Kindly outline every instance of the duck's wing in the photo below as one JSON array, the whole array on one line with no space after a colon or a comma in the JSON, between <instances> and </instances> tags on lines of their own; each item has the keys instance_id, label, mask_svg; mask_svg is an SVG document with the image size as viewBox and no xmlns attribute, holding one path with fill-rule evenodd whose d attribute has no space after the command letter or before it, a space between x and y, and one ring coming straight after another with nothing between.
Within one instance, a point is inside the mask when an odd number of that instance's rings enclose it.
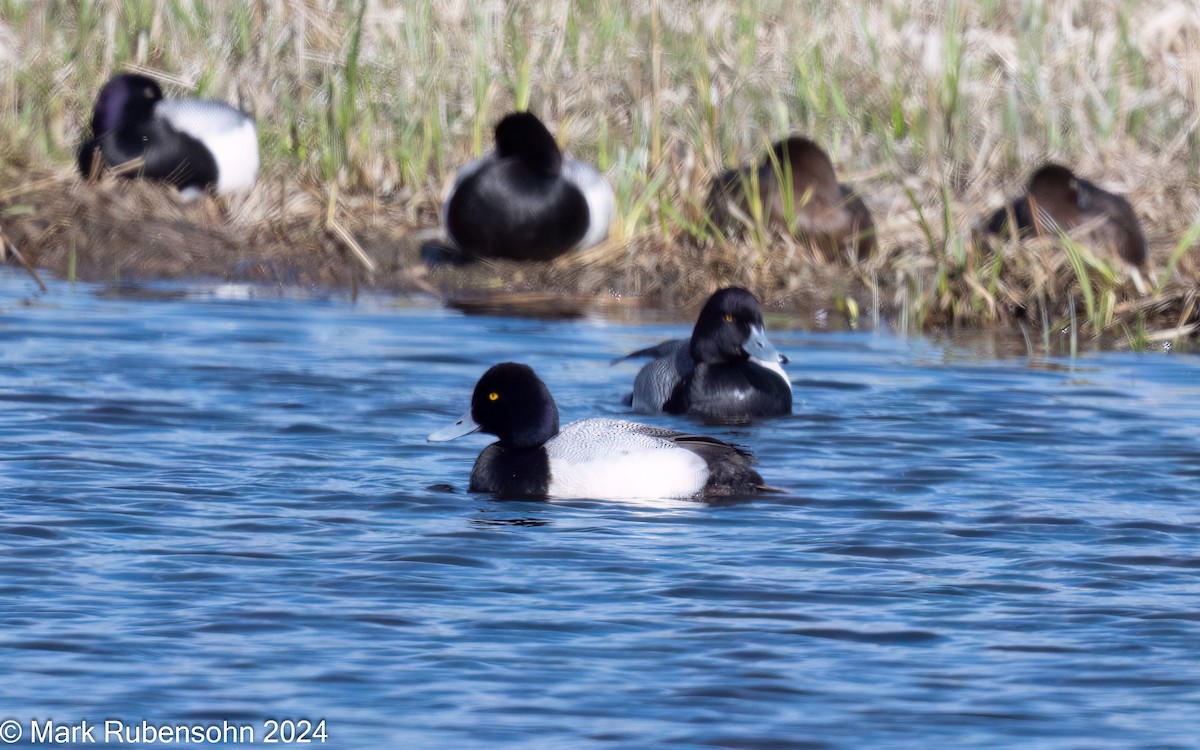
<instances>
[{"instance_id":1,"label":"duck's wing","mask_svg":"<svg viewBox=\"0 0 1200 750\"><path fill-rule=\"evenodd\" d=\"M549 461L551 480L549 492L552 496L610 498L693 498L701 496L712 472L703 457L671 442L672 431L621 420L598 418L570 423L543 446Z\"/></svg>"},{"instance_id":2,"label":"duck's wing","mask_svg":"<svg viewBox=\"0 0 1200 750\"><path fill-rule=\"evenodd\" d=\"M552 473L560 485L559 492L577 492L581 496L597 495L596 487L602 485L607 496L713 497L756 493L765 487L762 478L752 467L755 458L746 450L716 438L679 432L671 429L621 420L599 418L579 421L566 425L559 434L545 445Z\"/></svg>"},{"instance_id":3,"label":"duck's wing","mask_svg":"<svg viewBox=\"0 0 1200 750\"><path fill-rule=\"evenodd\" d=\"M607 238L616 210L615 196L612 186L599 170L588 163L573 159L565 159L562 168L562 176L577 187L585 198L589 211L588 231L575 248L581 250L598 244Z\"/></svg>"},{"instance_id":4,"label":"duck's wing","mask_svg":"<svg viewBox=\"0 0 1200 750\"><path fill-rule=\"evenodd\" d=\"M635 379L633 389L628 402L635 410L646 412L659 412L670 398L680 382L688 376L695 366L690 353L688 340L673 340L627 355L626 359L633 357L654 356L653 360L641 368Z\"/></svg>"},{"instance_id":5,"label":"duck's wing","mask_svg":"<svg viewBox=\"0 0 1200 750\"><path fill-rule=\"evenodd\" d=\"M686 351L689 344L689 339L676 339L665 341L653 346L634 351L612 360L611 365L625 360L639 358L660 358L676 356L681 351Z\"/></svg>"},{"instance_id":6,"label":"duck's wing","mask_svg":"<svg viewBox=\"0 0 1200 750\"><path fill-rule=\"evenodd\" d=\"M677 432L643 425L638 426L655 431L657 439L667 440L674 446L683 448L704 460L708 470L708 475L703 493L706 498L753 494L757 492L772 490L753 467L757 460L750 451L739 446L708 436Z\"/></svg>"}]
</instances>

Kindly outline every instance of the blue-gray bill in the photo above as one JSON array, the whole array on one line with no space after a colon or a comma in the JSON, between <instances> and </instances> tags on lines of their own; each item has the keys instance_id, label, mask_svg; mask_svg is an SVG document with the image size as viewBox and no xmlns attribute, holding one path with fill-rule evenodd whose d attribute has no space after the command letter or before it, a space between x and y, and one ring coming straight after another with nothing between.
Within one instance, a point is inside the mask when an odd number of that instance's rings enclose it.
<instances>
[{"instance_id":1,"label":"blue-gray bill","mask_svg":"<svg viewBox=\"0 0 1200 750\"><path fill-rule=\"evenodd\" d=\"M750 358L758 361L765 366L777 369L779 364L787 364L788 360L785 356L778 352L774 345L769 341L763 328L759 326L755 326L750 329L749 335L743 347Z\"/></svg>"},{"instance_id":2,"label":"blue-gray bill","mask_svg":"<svg viewBox=\"0 0 1200 750\"><path fill-rule=\"evenodd\" d=\"M469 411L452 424L435 431L427 436L427 441L432 442L440 442L449 441L480 430L480 425L472 419Z\"/></svg>"}]
</instances>

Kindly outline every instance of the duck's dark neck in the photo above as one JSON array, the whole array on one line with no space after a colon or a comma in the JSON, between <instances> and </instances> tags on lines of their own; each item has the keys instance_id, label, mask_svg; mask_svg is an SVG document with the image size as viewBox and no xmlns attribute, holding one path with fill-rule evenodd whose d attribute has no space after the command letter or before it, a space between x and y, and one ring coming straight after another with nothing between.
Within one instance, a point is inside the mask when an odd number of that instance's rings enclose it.
<instances>
[{"instance_id":1,"label":"duck's dark neck","mask_svg":"<svg viewBox=\"0 0 1200 750\"><path fill-rule=\"evenodd\" d=\"M546 390L546 406L533 409L533 415L521 420L519 428L511 425L518 420L510 420L504 430L484 430L496 434L500 439L497 444L507 448L519 450L537 448L541 446L559 433L559 417L557 407Z\"/></svg>"},{"instance_id":2,"label":"duck's dark neck","mask_svg":"<svg viewBox=\"0 0 1200 750\"><path fill-rule=\"evenodd\" d=\"M543 498L548 496L550 477L549 459L545 447L523 448L508 447L500 443L494 443L483 450L476 461L471 477L469 491L487 493L510 498Z\"/></svg>"},{"instance_id":3,"label":"duck's dark neck","mask_svg":"<svg viewBox=\"0 0 1200 750\"><path fill-rule=\"evenodd\" d=\"M698 339L694 337L689 348L689 352L696 363L736 363L745 362L749 356L740 347L736 348L722 345L726 343L708 338Z\"/></svg>"}]
</instances>

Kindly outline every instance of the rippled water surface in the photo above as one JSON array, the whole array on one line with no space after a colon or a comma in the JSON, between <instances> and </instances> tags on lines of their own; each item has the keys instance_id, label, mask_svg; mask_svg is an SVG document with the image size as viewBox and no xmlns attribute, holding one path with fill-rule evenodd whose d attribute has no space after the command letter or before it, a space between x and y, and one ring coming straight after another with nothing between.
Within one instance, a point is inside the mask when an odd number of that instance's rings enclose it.
<instances>
[{"instance_id":1,"label":"rippled water surface","mask_svg":"<svg viewBox=\"0 0 1200 750\"><path fill-rule=\"evenodd\" d=\"M556 395L564 420L618 414L637 367L610 358L689 330L684 324L467 317L423 301L237 298L207 290L133 298L58 283L41 295L22 277L6 271L0 287L0 718L211 723L289 717L327 720L328 746L350 748L865 748L869 747L1190 748L1200 742L1200 364L1194 356L1102 354L1076 361L997 358L989 349L878 334L772 331L799 397L793 417L750 427L711 427L664 416L644 421L706 431L754 449L764 478L785 492L738 503L501 502L464 493L471 463L489 437L432 445L423 436L463 413L475 380L490 364L511 358L533 364Z\"/></svg>"}]
</instances>

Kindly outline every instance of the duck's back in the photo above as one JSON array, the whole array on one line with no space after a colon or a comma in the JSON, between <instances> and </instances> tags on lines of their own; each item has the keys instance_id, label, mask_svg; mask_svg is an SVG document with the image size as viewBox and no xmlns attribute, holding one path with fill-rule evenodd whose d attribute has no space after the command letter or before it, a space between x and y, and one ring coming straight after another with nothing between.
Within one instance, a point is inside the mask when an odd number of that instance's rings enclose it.
<instances>
[{"instance_id":1,"label":"duck's back","mask_svg":"<svg viewBox=\"0 0 1200 750\"><path fill-rule=\"evenodd\" d=\"M1147 244L1139 221L1129 201L1122 196L1105 190L1086 180L1079 178L1080 188L1080 218L1077 224L1099 223L1099 228L1094 231L1099 243L1115 251L1120 258L1134 266L1143 266L1147 258Z\"/></svg>"},{"instance_id":2,"label":"duck's back","mask_svg":"<svg viewBox=\"0 0 1200 750\"><path fill-rule=\"evenodd\" d=\"M242 128L246 123L253 123L252 118L246 113L224 102L211 100L189 99L165 99L156 104L155 113L180 130L201 138L216 133L232 131Z\"/></svg>"},{"instance_id":3,"label":"duck's back","mask_svg":"<svg viewBox=\"0 0 1200 750\"><path fill-rule=\"evenodd\" d=\"M216 188L218 193L249 189L256 181L260 165L256 128L253 119L246 113L224 102L192 99L165 99L156 106L156 114L178 131L198 140L211 154L216 164Z\"/></svg>"},{"instance_id":4,"label":"duck's back","mask_svg":"<svg viewBox=\"0 0 1200 750\"><path fill-rule=\"evenodd\" d=\"M579 189L561 178L535 172L516 159L498 158L484 163L458 184L445 211L446 229L458 248L473 256L525 260L544 260L553 258L576 247L588 231L589 204Z\"/></svg>"}]
</instances>

